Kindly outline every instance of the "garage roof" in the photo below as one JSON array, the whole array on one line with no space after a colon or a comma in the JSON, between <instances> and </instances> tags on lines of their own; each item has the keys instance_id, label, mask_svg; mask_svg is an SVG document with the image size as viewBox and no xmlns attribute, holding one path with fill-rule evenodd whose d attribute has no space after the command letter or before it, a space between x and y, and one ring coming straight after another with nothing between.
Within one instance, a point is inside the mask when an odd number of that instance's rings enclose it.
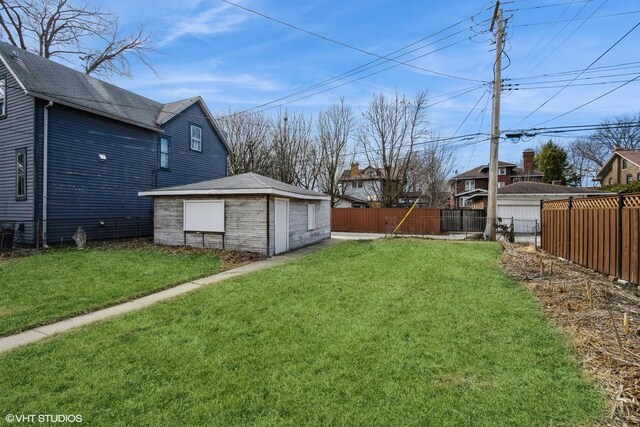
<instances>
[{"instance_id":1,"label":"garage roof","mask_svg":"<svg viewBox=\"0 0 640 427\"><path fill-rule=\"evenodd\" d=\"M330 200L330 197L326 194L306 189L292 185L264 176L254 173L247 173L185 185L139 192L138 196L167 196L190 195L225 195L258 194L273 195L299 199L316 200Z\"/></svg>"}]
</instances>

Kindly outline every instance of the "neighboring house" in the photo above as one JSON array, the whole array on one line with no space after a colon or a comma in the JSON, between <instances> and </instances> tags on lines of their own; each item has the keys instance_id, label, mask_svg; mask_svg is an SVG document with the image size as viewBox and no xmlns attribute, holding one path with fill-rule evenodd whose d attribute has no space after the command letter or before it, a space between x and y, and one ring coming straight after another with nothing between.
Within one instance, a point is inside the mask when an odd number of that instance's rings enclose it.
<instances>
[{"instance_id":1,"label":"neighboring house","mask_svg":"<svg viewBox=\"0 0 640 427\"><path fill-rule=\"evenodd\" d=\"M449 182L451 188L450 199L450 206L456 208L468 207L481 208L486 208L487 194L488 196L489 169L489 165L482 165L455 176ZM516 164L498 161L498 189L517 182L526 181L531 181L538 182L542 181L543 173L534 169L534 160L535 154L533 150L529 149L523 152L523 168L519 168Z\"/></svg>"},{"instance_id":2,"label":"neighboring house","mask_svg":"<svg viewBox=\"0 0 640 427\"><path fill-rule=\"evenodd\" d=\"M611 156L597 174L593 181L599 181L601 185L624 184L629 183L635 180L640 180L640 150L624 150L616 147L613 151Z\"/></svg>"},{"instance_id":3,"label":"neighboring house","mask_svg":"<svg viewBox=\"0 0 640 427\"><path fill-rule=\"evenodd\" d=\"M139 231L141 226L150 235L153 205L151 199L137 197L140 190L184 184L226 176L228 148L207 107L200 96L166 104L149 99L7 44L0 41L0 226L9 222L14 229L14 238L20 243L34 243L36 234L40 235L40 241L59 242L61 238L69 239L78 226L82 226L90 239L118 234L121 238Z\"/></svg>"},{"instance_id":4,"label":"neighboring house","mask_svg":"<svg viewBox=\"0 0 640 427\"><path fill-rule=\"evenodd\" d=\"M380 200L382 193L382 185L384 181L384 173L383 169L369 166L363 169L359 169L359 163L352 163L350 169L343 172L339 180L339 189L343 195L359 200L363 200L368 202L374 207L380 204ZM400 186L400 179L396 179L395 183Z\"/></svg>"},{"instance_id":5,"label":"neighboring house","mask_svg":"<svg viewBox=\"0 0 640 427\"><path fill-rule=\"evenodd\" d=\"M359 199L351 196L341 195L343 196L336 196L336 202L334 208L366 208L370 207L370 201L366 200Z\"/></svg>"},{"instance_id":6,"label":"neighboring house","mask_svg":"<svg viewBox=\"0 0 640 427\"><path fill-rule=\"evenodd\" d=\"M185 245L254 252L270 256L305 246L330 237L330 196L284 183L255 173L247 173L233 176L186 185L140 192L140 196L153 196L154 208L154 243L168 245Z\"/></svg>"},{"instance_id":7,"label":"neighboring house","mask_svg":"<svg viewBox=\"0 0 640 427\"><path fill-rule=\"evenodd\" d=\"M549 200L564 199L569 197L578 198L613 194L604 191L588 188L569 187L561 185L556 185L532 181L515 183L498 189L497 196L497 217L509 225L512 217L514 221L514 231L518 233L531 233L540 222L540 202Z\"/></svg>"}]
</instances>

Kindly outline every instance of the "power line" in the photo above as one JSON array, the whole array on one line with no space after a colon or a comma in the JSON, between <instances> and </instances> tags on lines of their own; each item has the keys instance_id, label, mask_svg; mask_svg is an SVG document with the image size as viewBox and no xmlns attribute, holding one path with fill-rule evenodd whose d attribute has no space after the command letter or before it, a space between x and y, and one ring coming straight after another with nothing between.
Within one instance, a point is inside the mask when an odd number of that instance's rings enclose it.
<instances>
[{"instance_id":1,"label":"power line","mask_svg":"<svg viewBox=\"0 0 640 427\"><path fill-rule=\"evenodd\" d=\"M612 45L608 48L585 68L578 75L550 97L539 106L521 120L514 126L516 126L524 121L535 113L552 100L574 81L589 69L603 57L623 40L640 25L640 22L638 22Z\"/></svg>"},{"instance_id":2,"label":"power line","mask_svg":"<svg viewBox=\"0 0 640 427\"><path fill-rule=\"evenodd\" d=\"M397 61L386 56L380 55L354 46L319 34L317 33L266 15L258 11L251 9L228 0L219 0L221 1L267 19L296 30L321 39L359 52L367 55L376 57L380 59L385 59L391 61L396 62L400 65L404 65L440 76L469 81L481 82L483 81L436 71L417 66L404 62Z\"/></svg>"},{"instance_id":3,"label":"power line","mask_svg":"<svg viewBox=\"0 0 640 427\"><path fill-rule=\"evenodd\" d=\"M567 22L582 21L593 19L605 18L612 17L636 14L640 13L640 10L630 11L610 14L602 15L598 15L589 17L579 18L578 17L570 19L565 20L561 20L541 22L525 24L516 25L512 25L512 28L530 27L533 26L549 25L549 24L553 25L557 23Z\"/></svg>"}]
</instances>

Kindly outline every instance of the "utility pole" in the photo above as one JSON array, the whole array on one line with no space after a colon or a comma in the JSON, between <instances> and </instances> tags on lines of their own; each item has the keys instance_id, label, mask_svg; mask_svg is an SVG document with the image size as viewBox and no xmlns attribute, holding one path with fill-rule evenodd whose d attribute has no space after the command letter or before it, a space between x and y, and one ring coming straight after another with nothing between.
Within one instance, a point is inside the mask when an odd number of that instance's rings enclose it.
<instances>
[{"instance_id":1,"label":"utility pole","mask_svg":"<svg viewBox=\"0 0 640 427\"><path fill-rule=\"evenodd\" d=\"M503 49L504 28L502 14L499 1L497 1L495 7L492 22L489 31L493 31L494 26L497 22L496 41L496 57L494 65L493 96L492 121L491 132L489 174L487 218L489 222L489 240L494 241L496 237L497 199L498 181L498 154L500 130L500 106L501 84L501 60Z\"/></svg>"}]
</instances>

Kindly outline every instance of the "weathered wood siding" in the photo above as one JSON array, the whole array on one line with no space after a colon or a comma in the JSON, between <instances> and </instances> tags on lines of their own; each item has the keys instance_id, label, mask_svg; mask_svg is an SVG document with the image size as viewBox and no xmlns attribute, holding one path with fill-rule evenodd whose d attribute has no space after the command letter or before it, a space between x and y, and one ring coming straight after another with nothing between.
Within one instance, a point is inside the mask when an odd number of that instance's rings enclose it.
<instances>
[{"instance_id":1,"label":"weathered wood siding","mask_svg":"<svg viewBox=\"0 0 640 427\"><path fill-rule=\"evenodd\" d=\"M316 201L293 199L289 199L289 250L297 249L330 237L331 233L331 214L330 201ZM270 242L269 255L275 255L275 203L272 196L269 203L270 209L270 229L269 233L270 237ZM308 221L307 212L307 206L313 203L316 207L316 226L314 230L307 230Z\"/></svg>"},{"instance_id":2,"label":"weathered wood siding","mask_svg":"<svg viewBox=\"0 0 640 427\"><path fill-rule=\"evenodd\" d=\"M21 220L28 221L34 219L34 201L36 196L34 190L35 164L34 147L34 99L30 96L26 95L4 65L0 61L0 77L6 78L6 116L0 120L0 220ZM17 149L26 149L27 154L26 173L26 200L16 200L16 166L15 153Z\"/></svg>"},{"instance_id":3,"label":"weathered wood siding","mask_svg":"<svg viewBox=\"0 0 640 427\"><path fill-rule=\"evenodd\" d=\"M267 255L266 196L256 195L246 196L226 196L222 197L214 196L190 197L185 200L203 199L210 200L225 200L225 220L224 249L253 252ZM154 243L169 245L183 245L185 241L185 234L183 230L183 202L186 197L164 196L156 196L154 204ZM221 235L186 232L186 245L200 247L206 247L223 249L223 240Z\"/></svg>"},{"instance_id":4,"label":"weathered wood siding","mask_svg":"<svg viewBox=\"0 0 640 427\"><path fill-rule=\"evenodd\" d=\"M156 196L154 202L154 243L168 245L181 245L186 244L190 246L254 252L271 256L275 251L275 224L274 219L275 203L273 197L269 197L269 224L267 228L267 196L259 195L241 196ZM289 199L289 250L296 249L330 237L330 201L310 201ZM225 228L224 239L219 234L205 234L193 232L183 233L183 200L225 200ZM316 206L316 227L312 230L307 230L308 222L307 207L310 203ZM267 238L270 246L267 252Z\"/></svg>"}]
</instances>

